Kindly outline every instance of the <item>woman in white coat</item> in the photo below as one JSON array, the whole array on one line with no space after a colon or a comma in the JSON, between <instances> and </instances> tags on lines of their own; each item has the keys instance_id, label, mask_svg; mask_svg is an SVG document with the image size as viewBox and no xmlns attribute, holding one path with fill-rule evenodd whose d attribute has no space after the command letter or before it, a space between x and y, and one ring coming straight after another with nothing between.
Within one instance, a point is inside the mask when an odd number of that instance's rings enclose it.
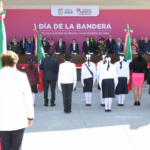
<instances>
[{"instance_id":1,"label":"woman in white coat","mask_svg":"<svg viewBox=\"0 0 150 150\"><path fill-rule=\"evenodd\" d=\"M21 72L16 69L16 65L18 61L18 57L15 53L11 51L7 51L7 52L2 54L1 56L2 68L0 71L0 92L1 90L0 97L0 130L1 144L2 150L19 150L22 143L23 136L25 128L32 125L34 116L34 112L33 105L31 90L26 74Z\"/></svg>"},{"instance_id":2,"label":"woman in white coat","mask_svg":"<svg viewBox=\"0 0 150 150\"><path fill-rule=\"evenodd\" d=\"M104 64L101 68L100 74L99 81L100 88L102 88L102 95L104 99L105 103L105 110L106 112L110 112L111 110L112 98L116 97L115 96L115 89L118 83L118 79L115 67L114 65L110 63L111 59L109 56L106 56L106 64Z\"/></svg>"}]
</instances>

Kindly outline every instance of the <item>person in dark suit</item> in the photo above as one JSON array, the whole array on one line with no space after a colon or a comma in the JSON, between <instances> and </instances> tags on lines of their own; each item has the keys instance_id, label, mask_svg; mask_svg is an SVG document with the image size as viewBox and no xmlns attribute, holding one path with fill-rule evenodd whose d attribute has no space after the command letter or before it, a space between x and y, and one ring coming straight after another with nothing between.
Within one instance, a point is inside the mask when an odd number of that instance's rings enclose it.
<instances>
[{"instance_id":1,"label":"person in dark suit","mask_svg":"<svg viewBox=\"0 0 150 150\"><path fill-rule=\"evenodd\" d=\"M48 106L48 101L49 103L48 96L48 92L49 86L50 84L51 92L51 105L52 107L56 105L55 102L55 93L56 83L59 67L59 65L58 60L52 57L54 55L54 51L52 50L48 50L48 54L47 52L48 57L43 59L42 60L39 68L44 71L43 76L44 93L44 95L45 102L44 106Z\"/></svg>"},{"instance_id":2,"label":"person in dark suit","mask_svg":"<svg viewBox=\"0 0 150 150\"><path fill-rule=\"evenodd\" d=\"M19 42L18 44L16 39L15 39L13 44L11 46L11 50L17 54L21 53L20 52L20 47Z\"/></svg>"},{"instance_id":3,"label":"person in dark suit","mask_svg":"<svg viewBox=\"0 0 150 150\"><path fill-rule=\"evenodd\" d=\"M79 54L79 47L77 43L76 44L76 39L73 39L71 44L70 45L70 54L75 53Z\"/></svg>"},{"instance_id":4,"label":"person in dark suit","mask_svg":"<svg viewBox=\"0 0 150 150\"><path fill-rule=\"evenodd\" d=\"M45 53L47 53L50 47L49 43L46 41L46 37L43 37L43 41L42 42L44 49Z\"/></svg>"},{"instance_id":5,"label":"person in dark suit","mask_svg":"<svg viewBox=\"0 0 150 150\"><path fill-rule=\"evenodd\" d=\"M123 44L121 43L121 39L119 37L117 40L117 43L114 44L113 50L113 54L118 54L123 53Z\"/></svg>"},{"instance_id":6,"label":"person in dark suit","mask_svg":"<svg viewBox=\"0 0 150 150\"><path fill-rule=\"evenodd\" d=\"M89 40L89 36L87 36L86 39L87 40L83 42L83 54L87 54L92 53L92 44Z\"/></svg>"},{"instance_id":7,"label":"person in dark suit","mask_svg":"<svg viewBox=\"0 0 150 150\"><path fill-rule=\"evenodd\" d=\"M57 42L56 47L56 53L65 54L66 50L66 48L62 41L61 37L59 40L59 42Z\"/></svg>"},{"instance_id":8,"label":"person in dark suit","mask_svg":"<svg viewBox=\"0 0 150 150\"><path fill-rule=\"evenodd\" d=\"M113 49L115 42L115 41L116 40L112 39L112 35L109 35L109 39L106 40L107 47L108 51L108 54L113 54Z\"/></svg>"},{"instance_id":9,"label":"person in dark suit","mask_svg":"<svg viewBox=\"0 0 150 150\"><path fill-rule=\"evenodd\" d=\"M23 55L25 54L25 48L26 38L24 37L22 37L22 41L20 41L20 54Z\"/></svg>"},{"instance_id":10,"label":"person in dark suit","mask_svg":"<svg viewBox=\"0 0 150 150\"><path fill-rule=\"evenodd\" d=\"M150 42L149 44L148 39L149 38L145 37L145 41L142 43L141 50L143 54L145 54L150 53Z\"/></svg>"},{"instance_id":11,"label":"person in dark suit","mask_svg":"<svg viewBox=\"0 0 150 150\"><path fill-rule=\"evenodd\" d=\"M66 50L66 45L65 40L64 42L62 35L60 38L62 39L62 43L65 47Z\"/></svg>"},{"instance_id":12,"label":"person in dark suit","mask_svg":"<svg viewBox=\"0 0 150 150\"><path fill-rule=\"evenodd\" d=\"M30 54L34 54L35 45L34 42L31 42L31 38L28 38L28 42L25 43L25 54L30 53Z\"/></svg>"},{"instance_id":13,"label":"person in dark suit","mask_svg":"<svg viewBox=\"0 0 150 150\"><path fill-rule=\"evenodd\" d=\"M144 38L142 34L140 37L140 40L138 42L138 47L140 50L141 52L142 45L144 42Z\"/></svg>"}]
</instances>

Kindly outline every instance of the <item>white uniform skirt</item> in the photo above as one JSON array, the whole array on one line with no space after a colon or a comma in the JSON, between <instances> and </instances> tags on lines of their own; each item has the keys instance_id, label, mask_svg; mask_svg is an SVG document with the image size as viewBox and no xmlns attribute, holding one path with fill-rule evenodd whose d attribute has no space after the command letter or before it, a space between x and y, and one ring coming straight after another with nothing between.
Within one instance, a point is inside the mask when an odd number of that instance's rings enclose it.
<instances>
[{"instance_id":1,"label":"white uniform skirt","mask_svg":"<svg viewBox=\"0 0 150 150\"><path fill-rule=\"evenodd\" d=\"M115 96L115 90L114 79L103 79L102 82L102 92L103 98L114 98Z\"/></svg>"},{"instance_id":2,"label":"white uniform skirt","mask_svg":"<svg viewBox=\"0 0 150 150\"><path fill-rule=\"evenodd\" d=\"M86 78L88 79L84 79L84 85L83 90L84 94L86 92L92 92L93 86L93 78Z\"/></svg>"},{"instance_id":3,"label":"white uniform skirt","mask_svg":"<svg viewBox=\"0 0 150 150\"><path fill-rule=\"evenodd\" d=\"M116 88L116 95L124 94L128 94L127 80L127 78L125 77L119 77L118 80L118 84Z\"/></svg>"}]
</instances>

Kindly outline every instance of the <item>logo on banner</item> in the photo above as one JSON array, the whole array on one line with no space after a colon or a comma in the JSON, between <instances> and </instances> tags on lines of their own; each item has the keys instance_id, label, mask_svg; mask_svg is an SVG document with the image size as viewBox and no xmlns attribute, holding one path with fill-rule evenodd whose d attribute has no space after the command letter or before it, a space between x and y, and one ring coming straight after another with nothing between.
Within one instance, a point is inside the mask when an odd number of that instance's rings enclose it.
<instances>
[{"instance_id":1,"label":"logo on banner","mask_svg":"<svg viewBox=\"0 0 150 150\"><path fill-rule=\"evenodd\" d=\"M91 15L93 13L91 9L82 9L82 10L79 8L77 8L76 11L79 15Z\"/></svg>"},{"instance_id":2,"label":"logo on banner","mask_svg":"<svg viewBox=\"0 0 150 150\"><path fill-rule=\"evenodd\" d=\"M100 11L99 8L99 6L91 5L93 6L87 6L71 5L52 5L51 8L51 12L52 16L63 16L61 17L69 16L74 17L72 16L77 16L82 17L82 16L86 17L90 16L90 17L94 16L98 16Z\"/></svg>"},{"instance_id":3,"label":"logo on banner","mask_svg":"<svg viewBox=\"0 0 150 150\"><path fill-rule=\"evenodd\" d=\"M58 10L58 15L63 15L63 10L64 9L60 8Z\"/></svg>"}]
</instances>

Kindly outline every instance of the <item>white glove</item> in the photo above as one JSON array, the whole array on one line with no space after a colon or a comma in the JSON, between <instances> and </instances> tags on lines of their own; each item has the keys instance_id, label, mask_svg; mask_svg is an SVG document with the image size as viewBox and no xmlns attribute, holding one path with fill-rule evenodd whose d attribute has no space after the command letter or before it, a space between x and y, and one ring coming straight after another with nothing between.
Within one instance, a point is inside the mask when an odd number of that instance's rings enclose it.
<instances>
[{"instance_id":1,"label":"white glove","mask_svg":"<svg viewBox=\"0 0 150 150\"><path fill-rule=\"evenodd\" d=\"M82 82L83 88L85 86L84 83L85 82Z\"/></svg>"},{"instance_id":2,"label":"white glove","mask_svg":"<svg viewBox=\"0 0 150 150\"><path fill-rule=\"evenodd\" d=\"M73 88L74 91L76 87L76 86L74 83Z\"/></svg>"},{"instance_id":3,"label":"white glove","mask_svg":"<svg viewBox=\"0 0 150 150\"><path fill-rule=\"evenodd\" d=\"M101 90L102 90L102 84L100 84L98 83Z\"/></svg>"},{"instance_id":4,"label":"white glove","mask_svg":"<svg viewBox=\"0 0 150 150\"><path fill-rule=\"evenodd\" d=\"M58 87L60 91L62 91L61 86L62 85L58 84Z\"/></svg>"},{"instance_id":5,"label":"white glove","mask_svg":"<svg viewBox=\"0 0 150 150\"><path fill-rule=\"evenodd\" d=\"M115 82L115 88L116 90L117 85Z\"/></svg>"}]
</instances>

